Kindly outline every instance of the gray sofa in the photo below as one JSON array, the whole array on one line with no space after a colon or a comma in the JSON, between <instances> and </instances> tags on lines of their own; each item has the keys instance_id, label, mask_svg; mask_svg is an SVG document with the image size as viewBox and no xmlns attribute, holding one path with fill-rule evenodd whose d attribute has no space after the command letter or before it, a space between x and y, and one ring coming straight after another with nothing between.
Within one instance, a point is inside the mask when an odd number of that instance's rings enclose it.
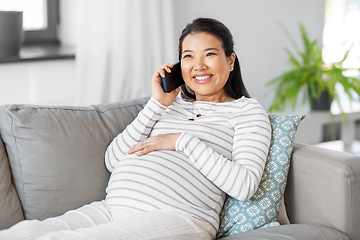
<instances>
[{"instance_id":1,"label":"gray sofa","mask_svg":"<svg viewBox=\"0 0 360 240\"><path fill-rule=\"evenodd\" d=\"M104 166L104 153L110 141L133 120L146 103L149 98L141 98L136 100L85 107L65 107L18 105L1 105L0 110L0 187L0 229L7 228L24 219L41 219L59 215L70 209L74 209L96 200L102 200L105 196L105 189L110 175ZM291 224L253 230L221 239L322 239L326 240L339 239L360 240L360 158L354 155L322 149L302 144L296 143L294 147L285 195L285 204Z\"/></svg>"}]
</instances>

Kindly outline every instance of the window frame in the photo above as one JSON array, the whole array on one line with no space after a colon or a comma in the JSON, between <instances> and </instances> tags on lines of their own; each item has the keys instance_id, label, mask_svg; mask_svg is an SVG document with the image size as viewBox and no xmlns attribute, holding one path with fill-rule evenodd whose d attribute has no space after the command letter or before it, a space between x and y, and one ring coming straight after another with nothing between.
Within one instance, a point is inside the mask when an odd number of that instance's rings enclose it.
<instances>
[{"instance_id":1,"label":"window frame","mask_svg":"<svg viewBox=\"0 0 360 240\"><path fill-rule=\"evenodd\" d=\"M47 14L47 27L46 29L34 30L25 30L24 33L24 45L43 44L59 44L60 42L58 36L58 25L60 21L59 16L59 0L46 0Z\"/></svg>"}]
</instances>

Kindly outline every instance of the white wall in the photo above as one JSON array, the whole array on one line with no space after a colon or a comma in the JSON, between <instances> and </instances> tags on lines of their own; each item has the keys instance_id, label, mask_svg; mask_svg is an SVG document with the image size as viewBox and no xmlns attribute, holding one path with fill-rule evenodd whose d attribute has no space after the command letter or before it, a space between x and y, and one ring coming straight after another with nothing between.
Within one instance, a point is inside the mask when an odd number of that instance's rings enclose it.
<instances>
[{"instance_id":1,"label":"white wall","mask_svg":"<svg viewBox=\"0 0 360 240\"><path fill-rule=\"evenodd\" d=\"M298 23L302 22L306 27L311 37L316 38L321 42L323 29L325 0L303 0L299 1L291 0L255 0L251 1L245 0L173 0L174 11L176 40L187 23L197 17L213 17L225 23L233 33L236 46L236 51L241 63L245 83L252 96L258 99L265 108L269 106L273 96L271 89L265 88L265 84L271 79L287 69L286 60L287 58L283 47L293 48L280 26L282 23L296 40L300 42ZM60 104L58 105L71 104L77 93L72 90L71 85L75 83L76 64L71 60L29 63L0 64L0 80L2 89L8 89L0 95L0 103L10 102L39 103ZM64 44L76 46L77 35L75 28L77 21L78 0L60 0L61 18L60 35ZM36 91L36 98L30 97ZM178 59L168 59L174 62ZM15 85L21 89L16 88Z\"/></svg>"},{"instance_id":2,"label":"white wall","mask_svg":"<svg viewBox=\"0 0 360 240\"><path fill-rule=\"evenodd\" d=\"M0 100L0 104L19 103L53 105L73 105L76 94L74 89L75 75L75 61L71 59L69 60L57 60L33 62L13 63L0 64L0 81L1 87Z\"/></svg>"}]
</instances>

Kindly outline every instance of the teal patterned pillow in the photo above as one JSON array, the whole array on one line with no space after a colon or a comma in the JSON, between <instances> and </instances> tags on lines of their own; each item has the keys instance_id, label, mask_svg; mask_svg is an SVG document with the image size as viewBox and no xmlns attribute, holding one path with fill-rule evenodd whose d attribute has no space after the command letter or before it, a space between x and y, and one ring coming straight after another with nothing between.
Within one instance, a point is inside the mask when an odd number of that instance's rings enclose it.
<instances>
[{"instance_id":1,"label":"teal patterned pillow","mask_svg":"<svg viewBox=\"0 0 360 240\"><path fill-rule=\"evenodd\" d=\"M267 161L263 175L258 189L251 199L246 201L240 201L228 196L225 201L220 217L220 224L217 237L223 237L258 228L281 225L277 221L281 202L285 189L290 161L296 130L301 121L306 116L298 115L291 116L275 115L269 115L270 122L272 127L272 138Z\"/></svg>"}]
</instances>

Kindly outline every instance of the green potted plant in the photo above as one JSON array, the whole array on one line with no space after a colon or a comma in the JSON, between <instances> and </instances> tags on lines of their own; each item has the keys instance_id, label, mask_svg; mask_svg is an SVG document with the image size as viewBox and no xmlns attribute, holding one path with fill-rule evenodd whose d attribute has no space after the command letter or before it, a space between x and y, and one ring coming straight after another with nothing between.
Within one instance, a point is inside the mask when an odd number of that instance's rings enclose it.
<instances>
[{"instance_id":1,"label":"green potted plant","mask_svg":"<svg viewBox=\"0 0 360 240\"><path fill-rule=\"evenodd\" d=\"M341 112L343 112L340 102L338 93L335 87L336 84L340 84L351 101L353 100L353 91L360 96L360 80L354 77L349 77L344 75L344 71L351 70L343 66L343 62L347 59L350 49L345 54L341 61L333 64L325 64L322 57L322 52L321 48L316 40L311 41L304 26L300 23L299 25L304 49L300 50L292 40L297 50L297 56L290 52L287 48L285 49L289 57L288 63L291 69L274 78L266 85L275 88L275 96L269 111L280 111L284 110L287 104L291 104L294 110L300 92L306 90L303 99L304 104L307 100L312 108L319 109L316 102L321 99L325 102L327 109L330 109L331 102L335 100L338 102Z\"/></svg>"}]
</instances>

